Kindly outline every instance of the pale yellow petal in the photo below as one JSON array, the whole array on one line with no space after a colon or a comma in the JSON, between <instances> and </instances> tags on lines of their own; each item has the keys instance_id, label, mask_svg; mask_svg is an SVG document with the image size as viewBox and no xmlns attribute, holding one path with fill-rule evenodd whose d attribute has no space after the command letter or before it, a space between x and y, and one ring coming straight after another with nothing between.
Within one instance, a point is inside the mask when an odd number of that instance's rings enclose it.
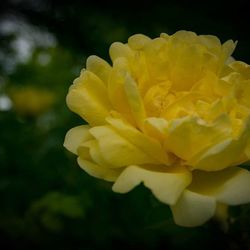
<instances>
[{"instance_id":1,"label":"pale yellow petal","mask_svg":"<svg viewBox=\"0 0 250 250\"><path fill-rule=\"evenodd\" d=\"M247 145L247 141L249 137L250 131L250 126L248 119L243 127L241 132L237 138L230 138L220 141L219 143L200 152L188 161L187 164L191 166L192 169L199 169L209 171L216 171L221 170L229 166L233 165L241 159L245 149Z\"/></svg>"},{"instance_id":2,"label":"pale yellow petal","mask_svg":"<svg viewBox=\"0 0 250 250\"><path fill-rule=\"evenodd\" d=\"M214 172L194 171L193 174L193 180L191 185L189 188L191 191L213 197L219 202L230 205L237 205L246 203L250 203L250 173L248 170L237 167L232 167L223 170Z\"/></svg>"},{"instance_id":3,"label":"pale yellow petal","mask_svg":"<svg viewBox=\"0 0 250 250\"><path fill-rule=\"evenodd\" d=\"M157 139L162 142L163 142L166 137L168 133L168 126L169 124L167 120L163 118L150 117L145 120L144 128L145 132L145 133L152 137Z\"/></svg>"},{"instance_id":4,"label":"pale yellow petal","mask_svg":"<svg viewBox=\"0 0 250 250\"><path fill-rule=\"evenodd\" d=\"M195 193L188 190L185 190L175 205L171 206L171 209L173 214L174 220L177 225L188 227L192 227L199 226L203 224L211 218L212 218L215 212L216 206L216 202L214 198L207 196Z\"/></svg>"},{"instance_id":5,"label":"pale yellow petal","mask_svg":"<svg viewBox=\"0 0 250 250\"><path fill-rule=\"evenodd\" d=\"M214 98L216 91L218 92L221 89L217 90L219 88L217 83L218 81L218 77L215 73L211 71L207 71L204 75L204 76L199 79L192 87L192 91L198 92L199 93L209 100ZM224 91L223 94L225 93Z\"/></svg>"},{"instance_id":6,"label":"pale yellow petal","mask_svg":"<svg viewBox=\"0 0 250 250\"><path fill-rule=\"evenodd\" d=\"M80 144L85 141L92 139L93 137L89 132L90 126L86 125L80 125L82 126L78 126L71 129L67 132L65 137L64 144L63 144L66 149L75 154L77 154L77 150Z\"/></svg>"},{"instance_id":7,"label":"pale yellow petal","mask_svg":"<svg viewBox=\"0 0 250 250\"><path fill-rule=\"evenodd\" d=\"M89 56L87 60L86 65L87 70L88 70L92 72L100 78L107 86L108 82L110 76L111 70L111 66L104 60L97 56L91 55L93 56Z\"/></svg>"},{"instance_id":8,"label":"pale yellow petal","mask_svg":"<svg viewBox=\"0 0 250 250\"><path fill-rule=\"evenodd\" d=\"M118 58L122 57L127 59L127 60L131 59L134 55L134 51L126 44L124 44L120 42L114 42L110 47L109 53L111 58L113 62Z\"/></svg>"},{"instance_id":9,"label":"pale yellow petal","mask_svg":"<svg viewBox=\"0 0 250 250\"><path fill-rule=\"evenodd\" d=\"M170 121L167 132L165 142L165 147L179 157L185 160L189 160L190 159L204 149L210 148L212 146L231 136L231 132L230 121L227 116L223 116L212 124L206 124L205 120L198 119L200 118L190 116Z\"/></svg>"},{"instance_id":10,"label":"pale yellow petal","mask_svg":"<svg viewBox=\"0 0 250 250\"><path fill-rule=\"evenodd\" d=\"M101 153L100 147L97 140L93 139L95 140L90 140L86 142L81 144L79 148L79 150L83 150L84 147L88 149L89 150L89 154L90 158L94 163L99 165L103 167L110 168L114 168L113 164L112 163L108 163L103 156L102 151ZM82 159L86 159L87 160L89 158L86 158L81 154L78 155L81 156Z\"/></svg>"},{"instance_id":11,"label":"pale yellow petal","mask_svg":"<svg viewBox=\"0 0 250 250\"><path fill-rule=\"evenodd\" d=\"M238 43L233 41L233 40L229 40L225 42L222 46L222 58L226 61L231 55L235 49L235 48L237 44Z\"/></svg>"},{"instance_id":12,"label":"pale yellow petal","mask_svg":"<svg viewBox=\"0 0 250 250\"><path fill-rule=\"evenodd\" d=\"M134 50L139 50L144 48L145 46L145 45L149 43L151 39L148 37L142 34L137 34L132 36L128 39L128 43L129 47L133 49Z\"/></svg>"},{"instance_id":13,"label":"pale yellow petal","mask_svg":"<svg viewBox=\"0 0 250 250\"><path fill-rule=\"evenodd\" d=\"M124 121L120 119L109 117L106 119L108 123L112 125L113 128L122 136L127 139L127 140L138 148L152 159L153 159L154 163L159 164L159 163L163 164L167 164L167 165L171 163L169 157L162 147L160 143L156 139L152 138L136 129L129 124Z\"/></svg>"},{"instance_id":14,"label":"pale yellow petal","mask_svg":"<svg viewBox=\"0 0 250 250\"><path fill-rule=\"evenodd\" d=\"M80 157L78 157L77 160L80 167L90 175L95 177L98 178L103 179L107 181L111 181L112 182L116 180L120 174L121 171L119 170L106 168L102 166L100 166L90 161L83 159Z\"/></svg>"},{"instance_id":15,"label":"pale yellow petal","mask_svg":"<svg viewBox=\"0 0 250 250\"><path fill-rule=\"evenodd\" d=\"M135 125L134 117L133 116L125 91L124 84L125 86L126 76L128 72L130 72L128 61L124 58L119 58L114 61L114 63L113 68L111 74L110 79L108 83L108 95L111 102L115 110L121 113L128 121L134 125Z\"/></svg>"},{"instance_id":16,"label":"pale yellow petal","mask_svg":"<svg viewBox=\"0 0 250 250\"><path fill-rule=\"evenodd\" d=\"M90 129L90 133L97 139L100 151L102 155L106 162L115 167L122 167L133 164L138 164L155 163L154 159L141 150L137 145L132 144L128 139L124 137L115 130L110 126L99 126Z\"/></svg>"},{"instance_id":17,"label":"pale yellow petal","mask_svg":"<svg viewBox=\"0 0 250 250\"><path fill-rule=\"evenodd\" d=\"M234 61L232 62L231 62L229 66L234 70L239 73L240 73L242 77L247 80L250 79L250 65L241 61Z\"/></svg>"},{"instance_id":18,"label":"pale yellow petal","mask_svg":"<svg viewBox=\"0 0 250 250\"><path fill-rule=\"evenodd\" d=\"M144 107L143 101L142 99L136 83L132 77L131 77L128 73L125 78L125 83L124 85L125 91L130 108L136 122L139 128L143 128L144 121L146 117L146 113Z\"/></svg>"},{"instance_id":19,"label":"pale yellow petal","mask_svg":"<svg viewBox=\"0 0 250 250\"><path fill-rule=\"evenodd\" d=\"M199 38L200 42L206 46L209 50L210 51L216 55L219 55L221 47L221 43L219 39L215 36L211 35L200 35Z\"/></svg>"},{"instance_id":20,"label":"pale yellow petal","mask_svg":"<svg viewBox=\"0 0 250 250\"><path fill-rule=\"evenodd\" d=\"M186 163L191 166L192 166L192 169L199 169L209 171L216 171L221 170L231 165L240 157L244 149L244 140L243 142L239 141L236 141L232 139L227 139L223 141L214 146L195 156Z\"/></svg>"},{"instance_id":21,"label":"pale yellow petal","mask_svg":"<svg viewBox=\"0 0 250 250\"><path fill-rule=\"evenodd\" d=\"M68 107L74 112L78 114L92 126L103 124L105 123L105 119L109 114L111 108L111 104L109 102L106 88L103 82L96 76L92 73L88 71L84 71L79 78L75 80L73 85L70 87L69 92L66 99Z\"/></svg>"},{"instance_id":22,"label":"pale yellow petal","mask_svg":"<svg viewBox=\"0 0 250 250\"><path fill-rule=\"evenodd\" d=\"M147 64L149 70L150 78L154 80L150 84L153 85L153 83L165 81L169 79L168 72L169 74L169 69L171 68L171 64L166 56L168 49L167 43L166 39L162 38L155 38L145 46L144 51Z\"/></svg>"},{"instance_id":23,"label":"pale yellow petal","mask_svg":"<svg viewBox=\"0 0 250 250\"><path fill-rule=\"evenodd\" d=\"M167 204L174 204L177 200L182 192L185 188L191 181L191 174L183 167L177 167L171 172L159 172L152 170L142 168L138 166L133 165L126 168L121 174L116 181L113 186L113 191L121 193L125 193L130 191L142 182L146 187L150 189L155 196L161 201Z\"/></svg>"}]
</instances>

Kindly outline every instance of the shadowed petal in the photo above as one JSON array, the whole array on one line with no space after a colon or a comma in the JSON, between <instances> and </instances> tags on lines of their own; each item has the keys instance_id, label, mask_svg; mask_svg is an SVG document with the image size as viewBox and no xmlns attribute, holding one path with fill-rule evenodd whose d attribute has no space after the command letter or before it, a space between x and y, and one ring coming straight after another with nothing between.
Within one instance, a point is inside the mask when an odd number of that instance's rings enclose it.
<instances>
[{"instance_id":1,"label":"shadowed petal","mask_svg":"<svg viewBox=\"0 0 250 250\"><path fill-rule=\"evenodd\" d=\"M196 171L193 172L193 179L192 183L189 188L191 191L210 196L215 197L217 201L226 204L231 205L235 205L242 204L250 202L250 173L248 170L237 167L232 167L227 169L219 171L214 172Z\"/></svg>"},{"instance_id":2,"label":"shadowed petal","mask_svg":"<svg viewBox=\"0 0 250 250\"><path fill-rule=\"evenodd\" d=\"M184 189L191 181L191 174L183 167L174 167L174 170L171 172L160 172L147 169L137 166L129 166L124 170L118 178L113 186L113 191L121 193L125 193L131 191L135 187L141 183L142 183L151 190L154 195L161 201L167 204L174 204Z\"/></svg>"},{"instance_id":3,"label":"shadowed petal","mask_svg":"<svg viewBox=\"0 0 250 250\"><path fill-rule=\"evenodd\" d=\"M86 125L82 125L73 128L68 131L65 137L64 146L66 149L75 154L77 154L77 150L80 144L85 141L89 140L94 137L89 133L90 126Z\"/></svg>"},{"instance_id":4,"label":"shadowed petal","mask_svg":"<svg viewBox=\"0 0 250 250\"><path fill-rule=\"evenodd\" d=\"M185 190L175 205L171 206L171 209L174 217L175 223L181 226L189 227L193 227L201 225L207 221L214 215L216 207L216 202L214 198L207 196L195 193L188 190Z\"/></svg>"}]
</instances>

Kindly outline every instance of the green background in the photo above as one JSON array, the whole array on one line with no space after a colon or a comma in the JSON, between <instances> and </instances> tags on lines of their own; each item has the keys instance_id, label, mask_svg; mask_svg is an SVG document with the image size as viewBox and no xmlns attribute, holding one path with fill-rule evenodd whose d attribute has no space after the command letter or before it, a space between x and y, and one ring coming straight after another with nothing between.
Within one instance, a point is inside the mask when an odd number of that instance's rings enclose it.
<instances>
[{"instance_id":1,"label":"green background","mask_svg":"<svg viewBox=\"0 0 250 250\"><path fill-rule=\"evenodd\" d=\"M65 98L69 87L84 66L86 58L90 55L95 54L109 61L108 50L111 43L115 41L125 42L130 35L137 33L143 33L153 38L164 32L171 34L182 29L194 31L200 34L216 34L223 42L229 39L238 40L238 45L234 54L234 58L250 63L250 44L249 21L247 1L238 0L235 4L228 1L115 1L74 1L10 0L0 2L0 238L3 249L94 249L234 249L250 249L250 209L249 205L230 208L230 219L229 228L226 232L214 220L200 227L188 229L176 226L173 222L169 208L157 201L149 191L141 185L128 194L121 195L112 192L110 183L90 177L77 166L75 156L65 150L62 145L67 130L84 122L66 108ZM17 103L13 94L26 87L48 92L54 101L45 105L35 113L27 109L31 102L30 98L24 97L24 101Z\"/></svg>"}]
</instances>

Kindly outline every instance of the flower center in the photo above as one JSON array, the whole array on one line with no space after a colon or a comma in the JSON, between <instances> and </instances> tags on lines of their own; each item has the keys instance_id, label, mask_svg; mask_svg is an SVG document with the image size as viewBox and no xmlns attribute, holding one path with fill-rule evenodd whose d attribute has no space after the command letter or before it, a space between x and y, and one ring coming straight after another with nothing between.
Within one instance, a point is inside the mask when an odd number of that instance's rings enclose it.
<instances>
[{"instance_id":1,"label":"flower center","mask_svg":"<svg viewBox=\"0 0 250 250\"><path fill-rule=\"evenodd\" d=\"M163 82L155 85L150 88L149 89L146 93L144 99L145 108L146 108L148 116L160 117L162 113L166 110L168 106L176 100L176 97L174 93L170 91L171 83L170 81L165 81Z\"/></svg>"}]
</instances>

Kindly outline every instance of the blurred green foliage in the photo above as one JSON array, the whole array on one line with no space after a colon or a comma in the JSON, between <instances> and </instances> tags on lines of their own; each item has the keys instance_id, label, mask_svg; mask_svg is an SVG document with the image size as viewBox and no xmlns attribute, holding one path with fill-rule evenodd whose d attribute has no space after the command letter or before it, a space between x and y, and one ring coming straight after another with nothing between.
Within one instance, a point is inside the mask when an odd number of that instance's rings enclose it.
<instances>
[{"instance_id":1,"label":"blurred green foliage","mask_svg":"<svg viewBox=\"0 0 250 250\"><path fill-rule=\"evenodd\" d=\"M66 131L72 127L84 123L81 119L67 109L65 99L68 88L81 69L87 57L92 54L96 54L108 60L108 48L113 41L125 41L133 33L143 33L152 37L158 36L162 32L172 33L180 29L194 30L198 33L215 34L224 41L230 38L240 40L234 56L249 63L250 59L250 37L245 26L247 22L246 1L239 1L232 7L228 1L205 1L200 3L195 1L167 1L163 2L147 1L119 1L115 2L95 1L12 1L0 2L0 171L0 195L1 199L0 214L0 238L3 249L110 249L114 248L125 249L250 249L249 231L250 219L250 209L248 205L232 208L229 229L226 233L213 221L198 228L189 229L176 226L173 222L169 208L157 201L147 189L140 186L128 194L123 195L112 193L110 183L90 177L77 166L74 156L65 150L62 145ZM43 107L29 112L27 106L33 105L29 97L34 90L47 92L53 97L53 101L45 107L42 99L36 104ZM17 92L21 89L30 89L30 93L23 94L22 101L16 102L12 94L13 89Z\"/></svg>"}]
</instances>

